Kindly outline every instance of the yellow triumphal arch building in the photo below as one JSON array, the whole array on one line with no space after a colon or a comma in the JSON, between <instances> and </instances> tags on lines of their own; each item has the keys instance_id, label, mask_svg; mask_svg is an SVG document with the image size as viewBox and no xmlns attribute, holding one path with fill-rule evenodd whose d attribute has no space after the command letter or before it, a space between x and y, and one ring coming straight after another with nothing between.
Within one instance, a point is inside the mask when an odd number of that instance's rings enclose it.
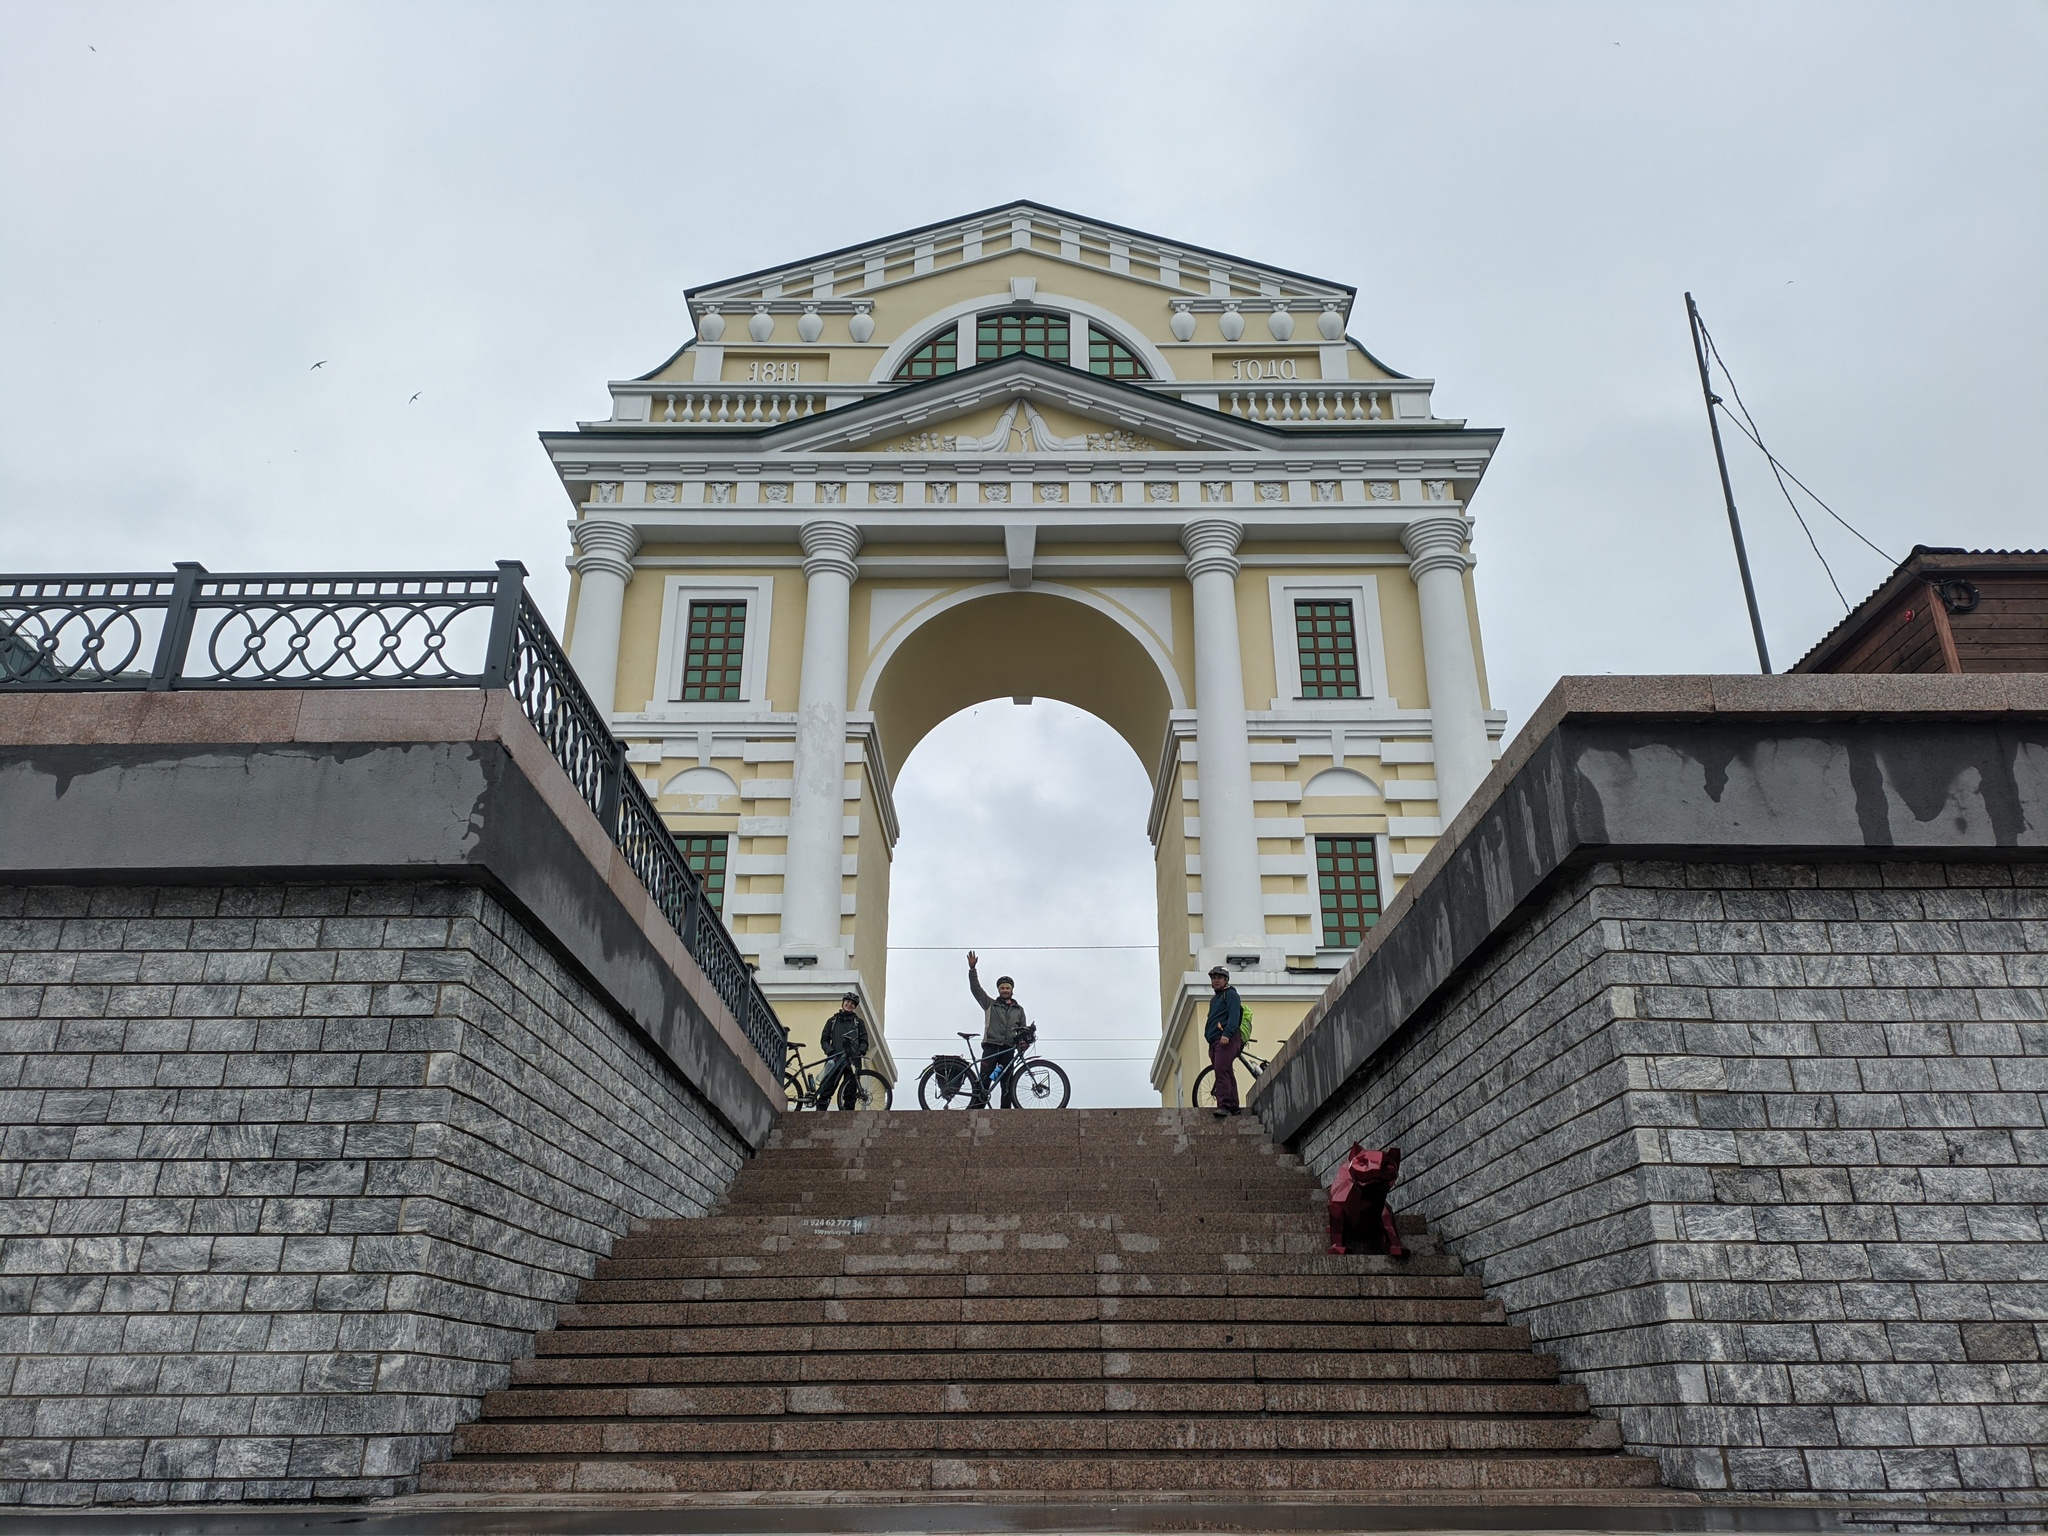
<instances>
[{"instance_id":1,"label":"yellow triumphal arch building","mask_svg":"<svg viewBox=\"0 0 2048 1536\"><path fill-rule=\"evenodd\" d=\"M1110 723L1152 772L1163 1032L1151 1079L1175 1103L1204 1059L1199 1026L1210 964L1229 963L1267 1041L1285 1037L1491 763L1504 718L1489 708L1470 581L1468 504L1499 437L1432 414L1430 381L1395 374L1348 334L1353 288L1039 206L1019 202L692 290L697 336L648 375L611 384L611 416L544 439L575 505L570 653L793 1031L812 1036L843 990L858 990L886 1031L885 967L895 772L927 730L962 707L1001 696L1061 698Z\"/></svg>"}]
</instances>

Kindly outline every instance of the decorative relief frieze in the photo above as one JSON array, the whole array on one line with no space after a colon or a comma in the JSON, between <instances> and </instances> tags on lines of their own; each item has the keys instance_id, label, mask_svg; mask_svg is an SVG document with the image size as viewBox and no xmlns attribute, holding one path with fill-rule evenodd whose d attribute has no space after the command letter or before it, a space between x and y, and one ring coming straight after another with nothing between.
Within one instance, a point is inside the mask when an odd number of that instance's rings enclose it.
<instances>
[{"instance_id":1,"label":"decorative relief frieze","mask_svg":"<svg viewBox=\"0 0 2048 1536\"><path fill-rule=\"evenodd\" d=\"M1210 502L1226 502L1231 499L1229 483L1224 481L1205 481L1201 487L1204 500Z\"/></svg>"},{"instance_id":2,"label":"decorative relief frieze","mask_svg":"<svg viewBox=\"0 0 2048 1536\"><path fill-rule=\"evenodd\" d=\"M956 484L952 482L932 482L927 487L928 500L936 504L953 504L956 499Z\"/></svg>"},{"instance_id":3,"label":"decorative relief frieze","mask_svg":"<svg viewBox=\"0 0 2048 1536\"><path fill-rule=\"evenodd\" d=\"M845 500L845 484L841 482L819 482L817 487L818 499L822 504L842 504Z\"/></svg>"},{"instance_id":4,"label":"decorative relief frieze","mask_svg":"<svg viewBox=\"0 0 2048 1536\"><path fill-rule=\"evenodd\" d=\"M1283 482L1258 482L1256 488L1257 499L1262 502L1281 502L1287 500L1287 485Z\"/></svg>"},{"instance_id":5,"label":"decorative relief frieze","mask_svg":"<svg viewBox=\"0 0 2048 1536\"><path fill-rule=\"evenodd\" d=\"M1153 449L1159 445L1126 430L1118 430L1109 432L1085 434L1086 447L1091 451L1112 452Z\"/></svg>"},{"instance_id":6,"label":"decorative relief frieze","mask_svg":"<svg viewBox=\"0 0 2048 1536\"><path fill-rule=\"evenodd\" d=\"M1396 487L1393 483L1384 481L1374 481L1369 484L1369 493L1372 499L1382 501L1388 501L1396 499Z\"/></svg>"},{"instance_id":7,"label":"decorative relief frieze","mask_svg":"<svg viewBox=\"0 0 2048 1536\"><path fill-rule=\"evenodd\" d=\"M734 499L734 484L730 482L713 482L706 485L706 500L712 504L731 504Z\"/></svg>"},{"instance_id":8,"label":"decorative relief frieze","mask_svg":"<svg viewBox=\"0 0 2048 1536\"><path fill-rule=\"evenodd\" d=\"M1450 483L1446 481L1437 480L1424 482L1424 490L1426 499L1436 501L1443 501L1449 499Z\"/></svg>"},{"instance_id":9,"label":"decorative relief frieze","mask_svg":"<svg viewBox=\"0 0 2048 1536\"><path fill-rule=\"evenodd\" d=\"M621 486L620 482L597 482L592 484L592 500L600 504L614 504L620 501Z\"/></svg>"},{"instance_id":10,"label":"decorative relief frieze","mask_svg":"<svg viewBox=\"0 0 2048 1536\"><path fill-rule=\"evenodd\" d=\"M993 483L982 486L983 500L988 503L995 504L1008 503L1011 498L1011 486L1006 483Z\"/></svg>"},{"instance_id":11,"label":"decorative relief frieze","mask_svg":"<svg viewBox=\"0 0 2048 1536\"><path fill-rule=\"evenodd\" d=\"M877 483L871 487L871 497L877 504L895 504L901 499L901 486L894 483Z\"/></svg>"},{"instance_id":12,"label":"decorative relief frieze","mask_svg":"<svg viewBox=\"0 0 2048 1536\"><path fill-rule=\"evenodd\" d=\"M1313 499L1318 502L1336 502L1339 498L1339 483L1335 481L1320 480L1312 483Z\"/></svg>"},{"instance_id":13,"label":"decorative relief frieze","mask_svg":"<svg viewBox=\"0 0 2048 1536\"><path fill-rule=\"evenodd\" d=\"M1118 502L1120 483L1115 481L1098 481L1092 483L1093 501L1098 504L1110 504Z\"/></svg>"},{"instance_id":14,"label":"decorative relief frieze","mask_svg":"<svg viewBox=\"0 0 2048 1536\"><path fill-rule=\"evenodd\" d=\"M765 502L773 504L787 504L791 498L791 486L785 483L765 483L762 487L762 498Z\"/></svg>"},{"instance_id":15,"label":"decorative relief frieze","mask_svg":"<svg viewBox=\"0 0 2048 1536\"><path fill-rule=\"evenodd\" d=\"M678 487L672 483L661 483L651 486L651 497L653 502L660 504L674 504L677 500Z\"/></svg>"},{"instance_id":16,"label":"decorative relief frieze","mask_svg":"<svg viewBox=\"0 0 2048 1536\"><path fill-rule=\"evenodd\" d=\"M1063 503L1066 499L1067 488L1063 483L1053 482L1038 485L1038 499L1042 502L1050 504Z\"/></svg>"},{"instance_id":17,"label":"decorative relief frieze","mask_svg":"<svg viewBox=\"0 0 2048 1536\"><path fill-rule=\"evenodd\" d=\"M958 436L921 432L889 445L885 451L914 453L919 452L955 452L959 441Z\"/></svg>"},{"instance_id":18,"label":"decorative relief frieze","mask_svg":"<svg viewBox=\"0 0 2048 1536\"><path fill-rule=\"evenodd\" d=\"M1171 503L1177 499L1177 485L1172 481L1156 481L1147 483L1145 488L1147 501L1151 503Z\"/></svg>"}]
</instances>

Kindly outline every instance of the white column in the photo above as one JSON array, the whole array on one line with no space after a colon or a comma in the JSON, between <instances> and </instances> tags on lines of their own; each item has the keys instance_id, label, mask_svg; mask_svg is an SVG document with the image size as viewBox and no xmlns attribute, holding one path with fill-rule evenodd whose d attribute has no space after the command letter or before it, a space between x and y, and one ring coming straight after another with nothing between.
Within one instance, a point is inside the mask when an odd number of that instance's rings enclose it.
<instances>
[{"instance_id":1,"label":"white column","mask_svg":"<svg viewBox=\"0 0 2048 1536\"><path fill-rule=\"evenodd\" d=\"M850 589L858 569L853 558L862 543L858 529L840 522L811 522L801 528L807 601L800 681L790 824L785 864L781 948L784 953L814 954L820 969L844 969L841 908Z\"/></svg>"},{"instance_id":2,"label":"white column","mask_svg":"<svg viewBox=\"0 0 2048 1536\"><path fill-rule=\"evenodd\" d=\"M608 716L614 708L625 587L634 572L633 557L640 545L640 532L634 525L610 519L588 519L575 526L574 539L577 550L571 564L580 577L576 622L568 647L570 663L601 712Z\"/></svg>"},{"instance_id":3,"label":"white column","mask_svg":"<svg viewBox=\"0 0 2048 1536\"><path fill-rule=\"evenodd\" d=\"M1418 590L1441 819L1448 825L1491 769L1491 751L1484 719L1463 574L1471 562L1463 551L1470 527L1463 516L1449 513L1422 517L1402 529L1403 542L1410 555L1410 573Z\"/></svg>"},{"instance_id":4,"label":"white column","mask_svg":"<svg viewBox=\"0 0 2048 1536\"><path fill-rule=\"evenodd\" d=\"M1227 952L1246 953L1267 949L1257 848L1235 585L1240 566L1235 554L1244 532L1239 523L1209 518L1186 525L1181 535L1193 592L1196 681L1196 731L1202 872L1204 968Z\"/></svg>"}]
</instances>

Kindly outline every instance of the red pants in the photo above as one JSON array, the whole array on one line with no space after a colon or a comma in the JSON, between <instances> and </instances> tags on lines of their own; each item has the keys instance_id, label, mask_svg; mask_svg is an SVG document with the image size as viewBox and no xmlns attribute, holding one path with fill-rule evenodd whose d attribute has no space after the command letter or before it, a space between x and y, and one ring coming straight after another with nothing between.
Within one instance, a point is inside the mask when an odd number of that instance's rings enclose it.
<instances>
[{"instance_id":1,"label":"red pants","mask_svg":"<svg viewBox=\"0 0 2048 1536\"><path fill-rule=\"evenodd\" d=\"M1240 1108L1239 1093L1234 1071L1234 1063L1242 1052L1244 1043L1241 1036L1227 1035L1210 1044L1210 1060L1215 1076L1214 1091L1218 1107L1234 1112Z\"/></svg>"}]
</instances>

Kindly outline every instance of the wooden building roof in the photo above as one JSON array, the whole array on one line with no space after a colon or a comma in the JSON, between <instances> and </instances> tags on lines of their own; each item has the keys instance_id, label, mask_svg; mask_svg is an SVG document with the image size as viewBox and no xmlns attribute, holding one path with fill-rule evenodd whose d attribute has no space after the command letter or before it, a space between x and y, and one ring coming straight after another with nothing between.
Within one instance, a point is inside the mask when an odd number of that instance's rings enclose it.
<instances>
[{"instance_id":1,"label":"wooden building roof","mask_svg":"<svg viewBox=\"0 0 2048 1536\"><path fill-rule=\"evenodd\" d=\"M1976 551L1917 546L1888 578L1789 670L1794 673L1984 673L2048 671L2048 551Z\"/></svg>"}]
</instances>

